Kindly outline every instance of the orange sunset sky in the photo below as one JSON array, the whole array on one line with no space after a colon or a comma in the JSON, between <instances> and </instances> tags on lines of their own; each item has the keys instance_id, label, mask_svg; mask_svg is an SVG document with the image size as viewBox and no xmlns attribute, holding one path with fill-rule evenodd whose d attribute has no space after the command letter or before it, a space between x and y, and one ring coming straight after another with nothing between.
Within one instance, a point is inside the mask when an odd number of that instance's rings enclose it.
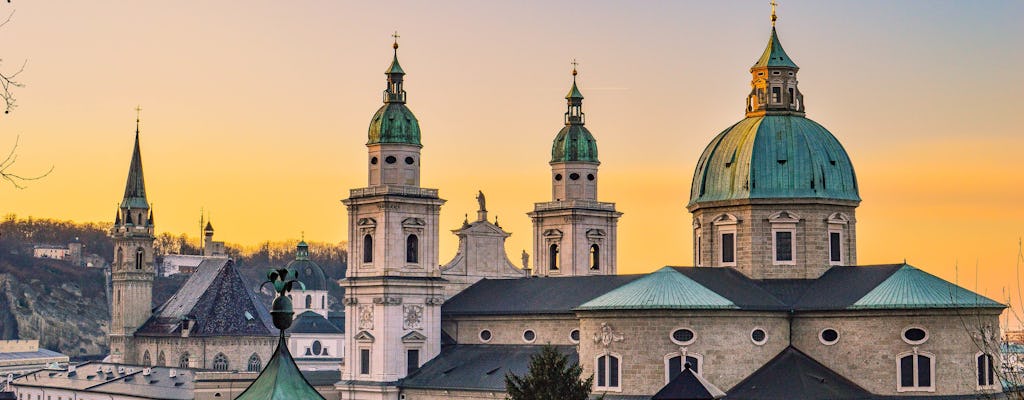
<instances>
[{"instance_id":1,"label":"orange sunset sky","mask_svg":"<svg viewBox=\"0 0 1024 400\"><path fill-rule=\"evenodd\" d=\"M599 141L601 165L600 199L619 204L619 273L650 272L664 265L691 265L690 217L685 208L695 162L712 136L741 119L751 66L763 50L770 30L768 1L692 2L620 1L409 2L271 1L150 2L102 0L70 2L16 0L0 6L3 14L16 10L10 23L0 29L0 69L11 71L27 60L15 111L0 117L0 149L7 149L20 134L18 172L26 174L55 167L51 175L20 190L0 185L0 213L83 221L111 221L123 192L135 126L135 105L142 104L141 138L148 196L154 204L158 232L198 234L199 209L210 210L219 240L246 245L293 238L335 242L345 240L346 214L340 200L366 183L365 129L380 104L393 31L399 30L409 106L420 120L423 134L423 186L437 188L448 203L442 208L441 263L453 257L458 239L443 230L459 228L464 214L475 212L477 189L486 193L491 216L513 234L506 248L517 264L519 251L531 248L529 211L534 202L550 200L549 165L551 141L561 126L572 58L578 59L587 125ZM1016 293L1015 272L1019 239L1024 233L1024 73L1024 1L830 1L782 0L777 29L787 52L798 63L808 116L831 130L851 155L864 199L857 213L860 264L907 262L1001 301L1004 288Z\"/></svg>"}]
</instances>

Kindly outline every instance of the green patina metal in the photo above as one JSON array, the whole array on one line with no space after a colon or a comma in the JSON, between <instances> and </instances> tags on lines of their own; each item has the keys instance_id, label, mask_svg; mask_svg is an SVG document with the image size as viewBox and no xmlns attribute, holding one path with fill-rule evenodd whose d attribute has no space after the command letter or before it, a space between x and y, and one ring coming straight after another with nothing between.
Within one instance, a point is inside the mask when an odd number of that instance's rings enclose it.
<instances>
[{"instance_id":1,"label":"green patina metal","mask_svg":"<svg viewBox=\"0 0 1024 400\"><path fill-rule=\"evenodd\" d=\"M369 128L367 144L400 144L421 145L420 127L416 118L410 110L402 103L386 103L373 116Z\"/></svg>"},{"instance_id":2,"label":"green patina metal","mask_svg":"<svg viewBox=\"0 0 1024 400\"><path fill-rule=\"evenodd\" d=\"M566 96L568 109L565 115L565 125L559 132L553 142L551 163L574 162L580 162L599 163L597 146L595 138L584 125L585 121L582 106L583 95L578 88L574 78L577 71L573 70L573 83L570 90Z\"/></svg>"},{"instance_id":3,"label":"green patina metal","mask_svg":"<svg viewBox=\"0 0 1024 400\"><path fill-rule=\"evenodd\" d=\"M566 99L580 99L580 100L584 99L583 95L582 94L578 88L576 83L574 79L574 81L570 90L566 96Z\"/></svg>"},{"instance_id":4,"label":"green patina metal","mask_svg":"<svg viewBox=\"0 0 1024 400\"><path fill-rule=\"evenodd\" d=\"M770 67L784 67L797 69L799 68L786 53L782 46L777 34L775 27L773 26L768 44L763 53L756 63L750 69Z\"/></svg>"},{"instance_id":5,"label":"green patina metal","mask_svg":"<svg viewBox=\"0 0 1024 400\"><path fill-rule=\"evenodd\" d=\"M848 308L853 309L938 309L961 308L1006 308L1006 306L909 265L904 264L902 267Z\"/></svg>"},{"instance_id":6,"label":"green patina metal","mask_svg":"<svg viewBox=\"0 0 1024 400\"><path fill-rule=\"evenodd\" d=\"M704 202L743 199L804 198L860 201L856 177L851 161L839 141L826 129L812 120L796 115L767 115L746 118L717 135L707 147L700 158L693 178L689 206Z\"/></svg>"},{"instance_id":7,"label":"green patina metal","mask_svg":"<svg viewBox=\"0 0 1024 400\"><path fill-rule=\"evenodd\" d=\"M394 54L393 60L391 64L385 74L405 74L404 70L401 67L397 58L397 54Z\"/></svg>"},{"instance_id":8,"label":"green patina metal","mask_svg":"<svg viewBox=\"0 0 1024 400\"><path fill-rule=\"evenodd\" d=\"M684 275L669 267L665 267L644 277L629 283L587 302L575 309L577 310L651 309L740 309L736 304Z\"/></svg>"},{"instance_id":9,"label":"green patina metal","mask_svg":"<svg viewBox=\"0 0 1024 400\"><path fill-rule=\"evenodd\" d=\"M297 280L295 272L284 269L268 271L268 279L264 284L272 284L278 295L273 302L271 314L275 325L280 331L280 337L275 351L267 365L256 379L236 400L261 400L324 399L301 373L287 347L284 332L291 325L294 314L291 302L287 295L295 284L304 287L301 282Z\"/></svg>"}]
</instances>

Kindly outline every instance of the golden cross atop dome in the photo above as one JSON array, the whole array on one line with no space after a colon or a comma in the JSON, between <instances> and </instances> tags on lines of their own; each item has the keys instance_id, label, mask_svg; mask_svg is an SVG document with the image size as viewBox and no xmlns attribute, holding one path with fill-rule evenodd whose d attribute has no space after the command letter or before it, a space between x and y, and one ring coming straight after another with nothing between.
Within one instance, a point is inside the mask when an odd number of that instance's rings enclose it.
<instances>
[{"instance_id":1,"label":"golden cross atop dome","mask_svg":"<svg viewBox=\"0 0 1024 400\"><path fill-rule=\"evenodd\" d=\"M577 74L577 66L579 65L575 58L573 58L571 62L571 64L573 67L572 71L572 75L575 77Z\"/></svg>"},{"instance_id":2,"label":"golden cross atop dome","mask_svg":"<svg viewBox=\"0 0 1024 400\"><path fill-rule=\"evenodd\" d=\"M771 0L770 4L771 6L771 22L773 27L775 26L777 18L776 12L776 8L778 4L775 0Z\"/></svg>"},{"instance_id":3,"label":"golden cross atop dome","mask_svg":"<svg viewBox=\"0 0 1024 400\"><path fill-rule=\"evenodd\" d=\"M398 40L400 37L400 36L396 30L392 35L393 39L394 37L393 48L396 49L399 47Z\"/></svg>"}]
</instances>

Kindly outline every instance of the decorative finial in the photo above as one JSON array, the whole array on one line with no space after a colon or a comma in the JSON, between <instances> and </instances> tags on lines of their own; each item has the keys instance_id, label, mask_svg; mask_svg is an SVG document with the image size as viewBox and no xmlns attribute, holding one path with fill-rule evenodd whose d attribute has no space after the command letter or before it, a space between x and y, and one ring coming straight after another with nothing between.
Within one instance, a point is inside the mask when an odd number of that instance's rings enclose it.
<instances>
[{"instance_id":1,"label":"decorative finial","mask_svg":"<svg viewBox=\"0 0 1024 400\"><path fill-rule=\"evenodd\" d=\"M137 107L135 109L137 113L136 124L136 133L140 132L139 131L140 120L140 116L142 109L140 105L137 105Z\"/></svg>"},{"instance_id":2,"label":"decorative finial","mask_svg":"<svg viewBox=\"0 0 1024 400\"><path fill-rule=\"evenodd\" d=\"M301 290L306 290L304 284L297 279L297 272L293 270L283 269L271 270L267 271L267 279L260 287L260 291L266 284L272 284L277 295L272 304L271 314L274 325L280 330L280 335L284 338L284 331L290 327L292 323L294 313L291 300L288 297L288 292L292 291L293 285L298 284Z\"/></svg>"},{"instance_id":3,"label":"decorative finial","mask_svg":"<svg viewBox=\"0 0 1024 400\"><path fill-rule=\"evenodd\" d=\"M770 4L771 6L771 22L773 27L775 27L776 22L777 18L776 11L777 3L775 0L771 0Z\"/></svg>"},{"instance_id":4,"label":"decorative finial","mask_svg":"<svg viewBox=\"0 0 1024 400\"><path fill-rule=\"evenodd\" d=\"M396 30L392 35L392 36L394 39L393 45L393 49L397 50L399 47L398 40L400 37L400 36Z\"/></svg>"},{"instance_id":5,"label":"decorative finial","mask_svg":"<svg viewBox=\"0 0 1024 400\"><path fill-rule=\"evenodd\" d=\"M300 234L301 239L299 240L304 241L304 231L301 231Z\"/></svg>"},{"instance_id":6,"label":"decorative finial","mask_svg":"<svg viewBox=\"0 0 1024 400\"><path fill-rule=\"evenodd\" d=\"M574 80L578 73L577 70L578 63L574 57L572 61L571 62L572 67L573 65L572 73Z\"/></svg>"}]
</instances>

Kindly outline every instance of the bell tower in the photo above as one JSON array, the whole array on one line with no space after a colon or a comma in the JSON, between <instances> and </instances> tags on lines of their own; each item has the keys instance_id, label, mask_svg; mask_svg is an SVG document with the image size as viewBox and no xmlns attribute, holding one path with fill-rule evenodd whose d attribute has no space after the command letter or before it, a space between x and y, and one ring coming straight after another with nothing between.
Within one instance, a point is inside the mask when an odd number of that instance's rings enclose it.
<instances>
[{"instance_id":1,"label":"bell tower","mask_svg":"<svg viewBox=\"0 0 1024 400\"><path fill-rule=\"evenodd\" d=\"M596 140L585 126L585 116L582 110L583 96L576 83L577 72L575 60L572 69L573 83L567 95L567 110L564 117L565 126L557 134L552 147L551 171L552 201L536 203L533 211L528 214L533 221L534 253L536 275L547 276L614 275L617 271L617 222L622 213L617 211L614 203L601 202L597 201L598 170L599 164Z\"/></svg>"},{"instance_id":2,"label":"bell tower","mask_svg":"<svg viewBox=\"0 0 1024 400\"><path fill-rule=\"evenodd\" d=\"M142 166L137 117L137 125L134 146L123 199L117 211L114 224L110 232L114 246L114 260L111 267L112 279L111 323L109 329L111 358L113 362L135 363L131 340L133 333L151 316L152 304L152 289L155 272L153 246L154 238L153 212L147 200Z\"/></svg>"},{"instance_id":3,"label":"bell tower","mask_svg":"<svg viewBox=\"0 0 1024 400\"><path fill-rule=\"evenodd\" d=\"M368 132L368 187L350 190L350 198L343 200L348 212L349 266L344 280L347 341L346 360L338 388L344 399L398 399L397 381L440 353L440 307L445 297L438 259L439 211L445 200L439 198L437 189L420 188L420 131L417 119L406 106L406 93L403 87L405 73L397 60L397 33L393 60L386 72L387 84L383 97L384 103L372 118Z\"/></svg>"}]
</instances>

